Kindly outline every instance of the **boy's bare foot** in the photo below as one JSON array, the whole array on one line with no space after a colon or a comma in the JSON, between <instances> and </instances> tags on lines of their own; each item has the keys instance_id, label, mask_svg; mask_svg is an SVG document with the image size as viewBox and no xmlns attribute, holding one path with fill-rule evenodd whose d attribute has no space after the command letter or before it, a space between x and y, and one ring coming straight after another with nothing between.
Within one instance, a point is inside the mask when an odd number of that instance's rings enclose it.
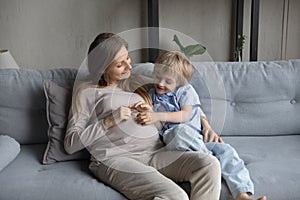
<instances>
[{"instance_id":1,"label":"boy's bare foot","mask_svg":"<svg viewBox=\"0 0 300 200\"><path fill-rule=\"evenodd\" d=\"M250 196L246 193L241 193L241 194L237 196L236 200L256 200L256 199ZM258 200L267 200L266 196L263 196L257 199Z\"/></svg>"},{"instance_id":2,"label":"boy's bare foot","mask_svg":"<svg viewBox=\"0 0 300 200\"><path fill-rule=\"evenodd\" d=\"M267 200L266 196L261 196L263 197L258 198L258 200Z\"/></svg>"}]
</instances>

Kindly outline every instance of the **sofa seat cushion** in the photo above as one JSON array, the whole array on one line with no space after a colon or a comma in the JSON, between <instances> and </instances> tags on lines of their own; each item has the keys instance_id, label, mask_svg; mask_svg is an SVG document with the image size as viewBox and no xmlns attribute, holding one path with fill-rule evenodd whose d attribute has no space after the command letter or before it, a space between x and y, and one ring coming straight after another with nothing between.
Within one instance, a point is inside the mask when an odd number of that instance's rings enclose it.
<instances>
[{"instance_id":1,"label":"sofa seat cushion","mask_svg":"<svg viewBox=\"0 0 300 200\"><path fill-rule=\"evenodd\" d=\"M43 153L47 145L21 145L21 151L18 157L6 168L0 173L0 199L4 199L15 200L19 199L26 200L39 200L43 199L52 200L81 200L85 199L92 200L107 199L122 200L127 199L116 191L100 182L95 178L93 176L88 169L89 161L76 161L60 162L49 165L42 165L41 162Z\"/></svg>"},{"instance_id":2,"label":"sofa seat cushion","mask_svg":"<svg viewBox=\"0 0 300 200\"><path fill-rule=\"evenodd\" d=\"M295 135L293 136L282 136L250 137L223 137L224 141L232 145L237 151L240 156L244 161L249 172L255 187L255 196L267 195L268 199L277 200L293 200L300 199L299 189L300 183L300 173L299 169L300 163L300 135ZM223 198L228 194L227 187L222 187L222 199L232 200L228 198Z\"/></svg>"},{"instance_id":3,"label":"sofa seat cushion","mask_svg":"<svg viewBox=\"0 0 300 200\"><path fill-rule=\"evenodd\" d=\"M72 199L106 199L110 200L127 199L116 191L100 182L92 175L88 169L88 165L89 161L74 161L60 162L49 165L42 165L41 162L46 145L22 145L20 154L13 162L0 173L0 199L8 199L13 200L17 199L30 200L36 200L45 199L50 200L63 199L67 200ZM267 195L268 199L277 200L291 200L300 199L300 195L298 191L300 183L300 174L299 170L300 160L300 135L293 136L243 137L223 137L224 141L232 145L244 161L249 171L255 186L255 196ZM221 197L220 200L233 200L224 182L223 181Z\"/></svg>"}]
</instances>

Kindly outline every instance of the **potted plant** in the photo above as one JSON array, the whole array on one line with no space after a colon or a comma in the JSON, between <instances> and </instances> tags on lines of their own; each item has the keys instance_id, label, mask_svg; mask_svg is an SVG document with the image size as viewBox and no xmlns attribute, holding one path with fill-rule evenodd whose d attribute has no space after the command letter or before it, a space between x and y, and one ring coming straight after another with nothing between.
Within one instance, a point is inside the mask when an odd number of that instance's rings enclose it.
<instances>
[{"instance_id":1,"label":"potted plant","mask_svg":"<svg viewBox=\"0 0 300 200\"><path fill-rule=\"evenodd\" d=\"M235 61L241 62L242 60L242 51L244 47L245 41L247 38L247 36L243 34L244 35L238 35L238 37L237 46L235 50Z\"/></svg>"}]
</instances>

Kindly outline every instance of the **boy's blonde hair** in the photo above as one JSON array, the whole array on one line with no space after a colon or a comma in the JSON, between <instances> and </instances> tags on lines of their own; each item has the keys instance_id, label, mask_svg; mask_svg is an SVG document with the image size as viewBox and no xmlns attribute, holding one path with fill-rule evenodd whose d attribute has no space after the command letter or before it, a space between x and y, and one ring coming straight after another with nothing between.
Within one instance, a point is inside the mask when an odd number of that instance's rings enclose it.
<instances>
[{"instance_id":1,"label":"boy's blonde hair","mask_svg":"<svg viewBox=\"0 0 300 200\"><path fill-rule=\"evenodd\" d=\"M169 51L165 53L164 53L158 57L155 63L154 70L154 72L171 73L176 76L178 82L177 86L184 85L190 82L193 76L194 72L193 66L192 65L186 56L180 52L176 51Z\"/></svg>"}]
</instances>

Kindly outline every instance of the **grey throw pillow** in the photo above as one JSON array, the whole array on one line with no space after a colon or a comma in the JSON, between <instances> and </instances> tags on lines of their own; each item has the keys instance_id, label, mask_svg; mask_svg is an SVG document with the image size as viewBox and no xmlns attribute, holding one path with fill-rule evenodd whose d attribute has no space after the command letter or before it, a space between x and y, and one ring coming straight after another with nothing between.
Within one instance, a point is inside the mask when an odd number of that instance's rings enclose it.
<instances>
[{"instance_id":1,"label":"grey throw pillow","mask_svg":"<svg viewBox=\"0 0 300 200\"><path fill-rule=\"evenodd\" d=\"M72 88L64 88L49 80L44 80L44 90L46 98L46 111L49 128L48 129L48 136L49 140L43 157L43 164L51 164L60 161L74 160L83 159L88 159L90 156L87 150L83 150L70 155L65 151L64 146L64 140L68 119L68 115L71 103L72 93Z\"/></svg>"},{"instance_id":2,"label":"grey throw pillow","mask_svg":"<svg viewBox=\"0 0 300 200\"><path fill-rule=\"evenodd\" d=\"M0 172L16 158L20 151L20 144L14 139L6 135L0 135Z\"/></svg>"}]
</instances>

